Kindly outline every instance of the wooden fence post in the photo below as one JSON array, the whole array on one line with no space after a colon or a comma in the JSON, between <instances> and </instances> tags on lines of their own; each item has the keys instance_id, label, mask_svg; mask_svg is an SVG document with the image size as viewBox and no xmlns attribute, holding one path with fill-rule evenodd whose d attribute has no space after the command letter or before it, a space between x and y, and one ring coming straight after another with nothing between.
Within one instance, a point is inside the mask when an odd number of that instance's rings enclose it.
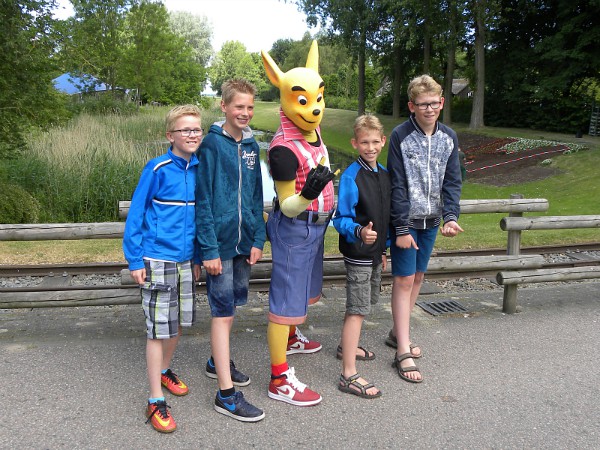
<instances>
[{"instance_id":1,"label":"wooden fence post","mask_svg":"<svg viewBox=\"0 0 600 450\"><path fill-rule=\"evenodd\" d=\"M504 285L503 302L503 312L509 314L514 314L516 311L517 297L517 292L518 284ZM507 255L520 255L521 237L521 230L515 230L513 231L508 231L507 238ZM524 213L518 212L509 213L509 217L522 217ZM524 195L520 194L511 194L510 199L522 199Z\"/></svg>"}]
</instances>

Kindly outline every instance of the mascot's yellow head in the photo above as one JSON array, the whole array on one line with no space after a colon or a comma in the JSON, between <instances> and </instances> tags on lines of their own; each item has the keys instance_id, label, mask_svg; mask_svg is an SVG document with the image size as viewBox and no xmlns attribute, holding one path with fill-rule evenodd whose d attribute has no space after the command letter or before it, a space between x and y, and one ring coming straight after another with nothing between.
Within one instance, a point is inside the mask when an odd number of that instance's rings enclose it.
<instances>
[{"instance_id":1,"label":"mascot's yellow head","mask_svg":"<svg viewBox=\"0 0 600 450\"><path fill-rule=\"evenodd\" d=\"M305 136L312 136L316 138L315 131L321 122L325 108L324 95L324 82L318 72L318 47L317 42L313 41L307 58L306 67L297 67L283 73L266 51L261 51L262 59L268 77L272 84L280 90L280 99L281 107L285 115L302 131Z\"/></svg>"}]
</instances>

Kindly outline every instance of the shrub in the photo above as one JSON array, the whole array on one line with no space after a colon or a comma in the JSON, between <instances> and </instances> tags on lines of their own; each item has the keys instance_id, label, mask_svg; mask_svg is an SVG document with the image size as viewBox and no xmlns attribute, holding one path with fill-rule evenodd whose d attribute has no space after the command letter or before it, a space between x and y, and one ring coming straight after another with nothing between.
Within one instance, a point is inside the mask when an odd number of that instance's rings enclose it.
<instances>
[{"instance_id":1,"label":"shrub","mask_svg":"<svg viewBox=\"0 0 600 450\"><path fill-rule=\"evenodd\" d=\"M86 95L81 100L77 97L74 97L69 105L69 110L75 115L85 113L93 115L115 114L122 115L131 115L137 112L138 108L135 102L130 101L107 94L95 96L93 95Z\"/></svg>"},{"instance_id":2,"label":"shrub","mask_svg":"<svg viewBox=\"0 0 600 450\"><path fill-rule=\"evenodd\" d=\"M466 98L454 97L452 100L452 121L458 123L470 123L472 106L472 98Z\"/></svg>"},{"instance_id":3,"label":"shrub","mask_svg":"<svg viewBox=\"0 0 600 450\"><path fill-rule=\"evenodd\" d=\"M0 223L7 224L11 224L34 223L38 222L40 209L40 204L35 198L22 188L16 185L10 184L0 181Z\"/></svg>"},{"instance_id":4,"label":"shrub","mask_svg":"<svg viewBox=\"0 0 600 450\"><path fill-rule=\"evenodd\" d=\"M358 100L355 98L350 98L331 96L327 96L325 99L327 108L342 109L356 111L358 108Z\"/></svg>"}]
</instances>

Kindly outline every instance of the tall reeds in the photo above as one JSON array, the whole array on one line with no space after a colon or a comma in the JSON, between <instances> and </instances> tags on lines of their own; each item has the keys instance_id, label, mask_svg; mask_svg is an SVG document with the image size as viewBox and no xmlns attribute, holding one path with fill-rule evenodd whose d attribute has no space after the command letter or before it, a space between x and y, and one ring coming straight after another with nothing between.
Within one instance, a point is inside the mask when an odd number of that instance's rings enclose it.
<instances>
[{"instance_id":1,"label":"tall reeds","mask_svg":"<svg viewBox=\"0 0 600 450\"><path fill-rule=\"evenodd\" d=\"M165 137L164 119L168 108L148 108L133 116L108 115L102 116L80 115L64 126L39 135L31 135L19 157L8 163L7 175L11 183L21 186L36 198L41 206L39 222L97 222L118 220L118 200L130 200L142 169L148 160L165 152L169 144ZM216 116L216 112L207 111L202 117L206 128Z\"/></svg>"}]
</instances>

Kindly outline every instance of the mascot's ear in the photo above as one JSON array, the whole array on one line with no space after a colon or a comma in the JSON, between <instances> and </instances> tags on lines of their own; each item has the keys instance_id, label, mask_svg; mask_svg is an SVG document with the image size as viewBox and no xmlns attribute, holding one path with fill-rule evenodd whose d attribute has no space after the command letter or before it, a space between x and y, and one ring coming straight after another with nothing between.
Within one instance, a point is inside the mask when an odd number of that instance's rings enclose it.
<instances>
[{"instance_id":1,"label":"mascot's ear","mask_svg":"<svg viewBox=\"0 0 600 450\"><path fill-rule=\"evenodd\" d=\"M306 64L306 68L308 68L312 69L316 72L319 73L318 62L319 64L319 57L317 41L313 40L309 51Z\"/></svg>"},{"instance_id":2,"label":"mascot's ear","mask_svg":"<svg viewBox=\"0 0 600 450\"><path fill-rule=\"evenodd\" d=\"M261 54L266 73L269 79L274 86L278 88L280 87L280 82L283 77L283 73L268 53L261 49Z\"/></svg>"}]
</instances>

